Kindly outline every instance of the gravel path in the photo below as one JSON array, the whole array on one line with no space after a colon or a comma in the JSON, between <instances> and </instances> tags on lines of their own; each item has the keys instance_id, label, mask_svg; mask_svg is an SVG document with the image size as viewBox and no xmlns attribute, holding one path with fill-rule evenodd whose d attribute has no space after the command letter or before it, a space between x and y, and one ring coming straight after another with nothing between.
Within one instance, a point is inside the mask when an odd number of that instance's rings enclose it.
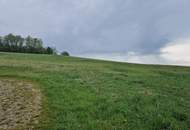
<instances>
[{"instance_id":1,"label":"gravel path","mask_svg":"<svg viewBox=\"0 0 190 130\"><path fill-rule=\"evenodd\" d=\"M39 90L35 88L34 87L31 83L21 81L17 80L3 79L2 81L0 78L0 130L30 130L34 129L34 127L38 122L38 118L40 114L41 106L41 94Z\"/></svg>"}]
</instances>

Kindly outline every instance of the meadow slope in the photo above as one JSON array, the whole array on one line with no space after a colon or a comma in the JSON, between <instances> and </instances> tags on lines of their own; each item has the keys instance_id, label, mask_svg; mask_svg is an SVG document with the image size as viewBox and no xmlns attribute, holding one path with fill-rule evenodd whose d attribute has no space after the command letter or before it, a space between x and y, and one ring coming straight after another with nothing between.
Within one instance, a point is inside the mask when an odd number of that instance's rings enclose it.
<instances>
[{"instance_id":1,"label":"meadow slope","mask_svg":"<svg viewBox=\"0 0 190 130\"><path fill-rule=\"evenodd\" d=\"M117 130L186 130L190 129L190 67L147 65L142 65L122 63L102 61L79 58L45 55L26 54L0 53L0 79L8 78L20 80L26 80L37 84L40 89L43 96L43 108L39 125L37 125L35 129L44 130Z\"/></svg>"}]
</instances>

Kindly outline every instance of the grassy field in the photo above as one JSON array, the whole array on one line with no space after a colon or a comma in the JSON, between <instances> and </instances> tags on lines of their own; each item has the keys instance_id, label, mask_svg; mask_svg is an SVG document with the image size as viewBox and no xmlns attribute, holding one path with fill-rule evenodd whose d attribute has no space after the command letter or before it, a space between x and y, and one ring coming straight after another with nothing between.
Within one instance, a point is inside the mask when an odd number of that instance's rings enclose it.
<instances>
[{"instance_id":1,"label":"grassy field","mask_svg":"<svg viewBox=\"0 0 190 130\"><path fill-rule=\"evenodd\" d=\"M190 68L186 67L166 66L141 65L122 63L101 61L70 57L43 55L22 54L4 53L0 53L0 78L12 78L31 81L39 85L43 95L43 111L41 117L39 126L36 127L41 130L186 130L190 129Z\"/></svg>"}]
</instances>

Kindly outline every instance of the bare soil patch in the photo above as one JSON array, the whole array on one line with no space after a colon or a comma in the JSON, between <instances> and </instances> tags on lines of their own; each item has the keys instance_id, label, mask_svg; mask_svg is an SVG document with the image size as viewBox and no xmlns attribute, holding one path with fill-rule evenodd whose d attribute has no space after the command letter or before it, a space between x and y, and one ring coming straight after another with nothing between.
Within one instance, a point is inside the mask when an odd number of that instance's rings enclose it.
<instances>
[{"instance_id":1,"label":"bare soil patch","mask_svg":"<svg viewBox=\"0 0 190 130\"><path fill-rule=\"evenodd\" d=\"M0 130L26 130L30 129L30 130L34 129L34 126L38 124L39 117L41 108L41 94L39 89L38 89L31 83L24 81L9 79L0 79Z\"/></svg>"}]
</instances>

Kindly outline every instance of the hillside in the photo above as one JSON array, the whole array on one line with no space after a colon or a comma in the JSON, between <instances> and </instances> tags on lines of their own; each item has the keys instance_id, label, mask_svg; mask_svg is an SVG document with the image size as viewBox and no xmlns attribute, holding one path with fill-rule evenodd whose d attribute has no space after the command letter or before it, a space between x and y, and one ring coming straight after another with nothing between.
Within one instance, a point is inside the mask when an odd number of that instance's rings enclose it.
<instances>
[{"instance_id":1,"label":"hillside","mask_svg":"<svg viewBox=\"0 0 190 130\"><path fill-rule=\"evenodd\" d=\"M29 82L35 84L35 87L40 89L42 96L42 108L38 126L37 124L35 129L44 130L94 130L115 130L113 129L122 130L170 130L186 130L190 129L190 67L147 65L142 65L112 62L93 60L73 57L69 57L45 55L6 53L0 53L0 81L5 79L16 80L22 82ZM0 106L2 105L0 101Z\"/></svg>"}]
</instances>

